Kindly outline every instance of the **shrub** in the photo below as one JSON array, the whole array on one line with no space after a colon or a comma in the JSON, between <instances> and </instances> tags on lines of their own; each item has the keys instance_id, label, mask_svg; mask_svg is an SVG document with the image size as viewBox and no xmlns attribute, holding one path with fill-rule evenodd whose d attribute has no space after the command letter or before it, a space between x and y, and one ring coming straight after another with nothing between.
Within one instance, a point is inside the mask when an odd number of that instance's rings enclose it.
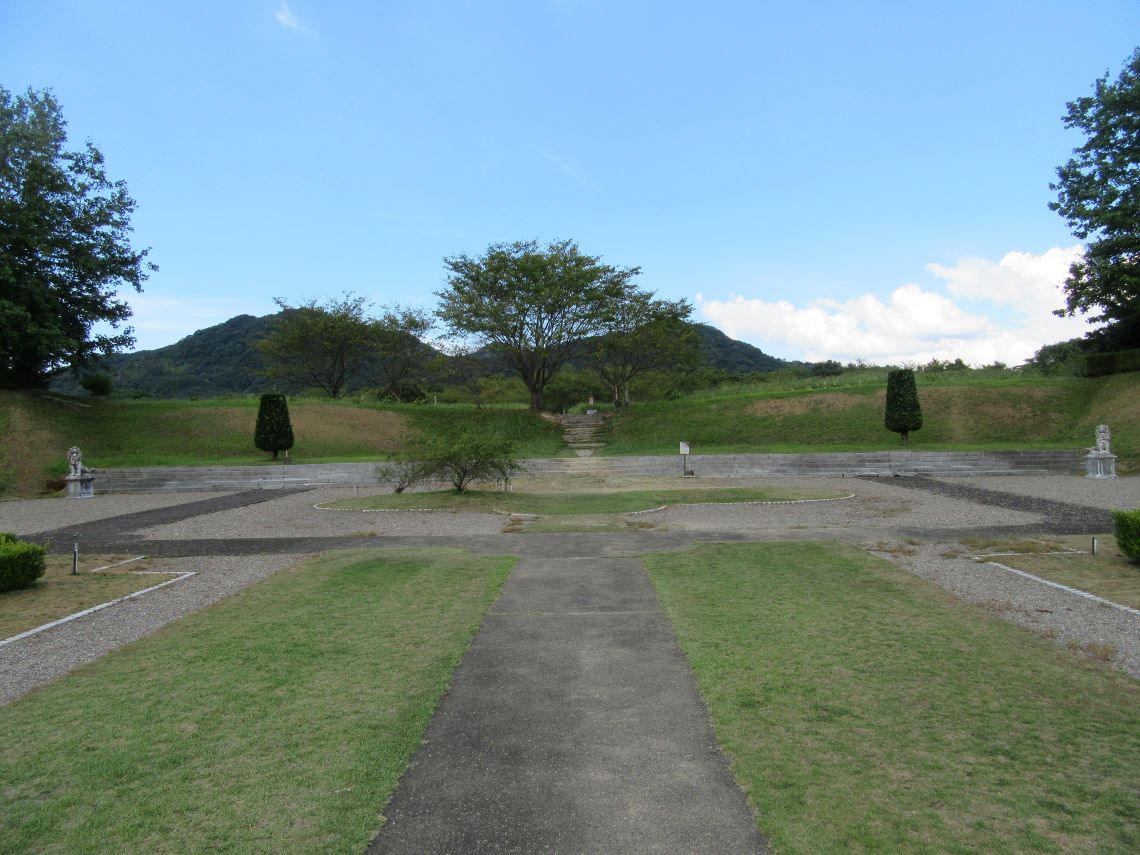
<instances>
[{"instance_id":1,"label":"shrub","mask_svg":"<svg viewBox=\"0 0 1140 855\"><path fill-rule=\"evenodd\" d=\"M1140 561L1140 509L1129 511L1114 511L1114 532L1118 547L1125 555L1134 561Z\"/></svg>"},{"instance_id":2,"label":"shrub","mask_svg":"<svg viewBox=\"0 0 1140 855\"><path fill-rule=\"evenodd\" d=\"M841 375L844 370L842 364L835 360L826 360L826 361L813 364L811 368L811 372L812 376L820 377L835 376Z\"/></svg>"},{"instance_id":3,"label":"shrub","mask_svg":"<svg viewBox=\"0 0 1140 855\"><path fill-rule=\"evenodd\" d=\"M887 380L887 387L885 411L885 425L887 429L899 433L904 444L908 441L909 432L921 429L923 422L915 381L914 371L910 369L897 369L889 372Z\"/></svg>"},{"instance_id":4,"label":"shrub","mask_svg":"<svg viewBox=\"0 0 1140 855\"><path fill-rule=\"evenodd\" d=\"M30 587L44 572L45 567L44 556L47 549L38 545L18 541L12 534L0 534L0 593Z\"/></svg>"},{"instance_id":5,"label":"shrub","mask_svg":"<svg viewBox=\"0 0 1140 855\"><path fill-rule=\"evenodd\" d=\"M421 478L440 478L451 483L457 492L463 492L473 481L488 480L508 480L513 473L523 468L511 455L511 445L509 441L482 433L475 433L469 429L456 433L439 435L412 445L412 453L421 460Z\"/></svg>"},{"instance_id":6,"label":"shrub","mask_svg":"<svg viewBox=\"0 0 1140 855\"><path fill-rule=\"evenodd\" d=\"M254 444L260 450L272 452L274 461L277 459L279 451L291 449L294 444L294 437L285 396L279 393L268 393L261 396L255 429Z\"/></svg>"},{"instance_id":7,"label":"shrub","mask_svg":"<svg viewBox=\"0 0 1140 855\"><path fill-rule=\"evenodd\" d=\"M399 494L423 480L428 474L423 463L409 458L400 458L387 463L377 464L375 471L377 479L382 483L391 483L395 493Z\"/></svg>"},{"instance_id":8,"label":"shrub","mask_svg":"<svg viewBox=\"0 0 1140 855\"><path fill-rule=\"evenodd\" d=\"M110 394L113 390L113 381L111 376L106 373L88 373L83 375L80 381L80 386L91 395L96 396L105 396Z\"/></svg>"}]
</instances>

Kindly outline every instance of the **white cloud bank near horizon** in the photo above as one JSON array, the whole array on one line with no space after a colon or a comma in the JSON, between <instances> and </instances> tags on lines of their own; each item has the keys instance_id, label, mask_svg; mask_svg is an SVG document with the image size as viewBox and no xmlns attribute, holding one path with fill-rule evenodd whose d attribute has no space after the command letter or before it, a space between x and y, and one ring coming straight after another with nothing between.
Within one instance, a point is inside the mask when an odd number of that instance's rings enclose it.
<instances>
[{"instance_id":1,"label":"white cloud bank near horizon","mask_svg":"<svg viewBox=\"0 0 1140 855\"><path fill-rule=\"evenodd\" d=\"M953 266L927 264L927 270L945 283L945 294L910 283L896 288L885 301L870 293L841 302L822 298L799 307L784 299L771 302L732 293L727 300L706 299L703 294L696 294L696 313L731 337L752 343L770 354L789 359L855 361L862 359L875 364L926 363L933 359L948 360L959 358L976 367L1000 361L1014 366L1031 357L1041 346L1084 335L1090 328L1084 316L1062 318L1051 314L1065 305L1061 288L1071 264L1083 253L1080 246L1053 248L1040 255L1011 251L998 262L977 258L962 258Z\"/></svg>"}]
</instances>

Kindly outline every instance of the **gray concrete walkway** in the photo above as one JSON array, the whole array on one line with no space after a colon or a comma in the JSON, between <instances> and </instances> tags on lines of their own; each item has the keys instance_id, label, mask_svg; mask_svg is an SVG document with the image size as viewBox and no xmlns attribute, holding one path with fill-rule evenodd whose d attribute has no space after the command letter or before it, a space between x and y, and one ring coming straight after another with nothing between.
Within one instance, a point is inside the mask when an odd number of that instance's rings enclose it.
<instances>
[{"instance_id":1,"label":"gray concrete walkway","mask_svg":"<svg viewBox=\"0 0 1140 855\"><path fill-rule=\"evenodd\" d=\"M387 821L368 853L497 853L582 852L755 853L768 851L714 736L694 678L638 558L562 555L522 559L473 643L385 813Z\"/></svg>"}]
</instances>

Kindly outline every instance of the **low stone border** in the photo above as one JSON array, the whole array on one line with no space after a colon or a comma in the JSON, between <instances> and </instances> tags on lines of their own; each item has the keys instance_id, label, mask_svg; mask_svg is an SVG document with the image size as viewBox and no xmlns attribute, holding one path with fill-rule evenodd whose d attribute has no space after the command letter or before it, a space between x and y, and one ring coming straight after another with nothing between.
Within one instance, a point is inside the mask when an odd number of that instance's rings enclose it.
<instances>
[{"instance_id":1,"label":"low stone border","mask_svg":"<svg viewBox=\"0 0 1140 855\"><path fill-rule=\"evenodd\" d=\"M9 644L89 615L120 603L184 580L195 575L191 570L176 574L176 578L170 579L161 583L86 609L26 631L0 641L0 647ZM137 571L137 575L171 575L170 573L162 571ZM105 567L98 570L110 569Z\"/></svg>"},{"instance_id":2,"label":"low stone border","mask_svg":"<svg viewBox=\"0 0 1140 855\"><path fill-rule=\"evenodd\" d=\"M419 512L428 513L443 509L417 508L363 508L359 509L323 507L327 503L318 503L312 506L317 510L335 512L365 513L376 512L392 512L396 513L403 512Z\"/></svg>"},{"instance_id":3,"label":"low stone border","mask_svg":"<svg viewBox=\"0 0 1140 855\"><path fill-rule=\"evenodd\" d=\"M856 494L850 493L844 496L828 498L789 500L755 501L727 502L678 503L674 505L663 505L659 507L647 510L630 512L625 512L623 516L633 516L652 513L657 513L665 510L669 507L682 507L735 506L762 505L795 505L813 503L821 503L839 501L855 498Z\"/></svg>"},{"instance_id":4,"label":"low stone border","mask_svg":"<svg viewBox=\"0 0 1140 855\"><path fill-rule=\"evenodd\" d=\"M1021 570L993 561L987 560L987 556L971 556L975 562L995 567L1009 572L1030 580L1080 596L1096 602L1125 612L1140 617L1140 610L1118 603L1080 589L1042 578ZM1076 550L1067 550L1054 554L1083 554ZM1024 553L1004 553L1004 555L1018 555Z\"/></svg>"}]
</instances>

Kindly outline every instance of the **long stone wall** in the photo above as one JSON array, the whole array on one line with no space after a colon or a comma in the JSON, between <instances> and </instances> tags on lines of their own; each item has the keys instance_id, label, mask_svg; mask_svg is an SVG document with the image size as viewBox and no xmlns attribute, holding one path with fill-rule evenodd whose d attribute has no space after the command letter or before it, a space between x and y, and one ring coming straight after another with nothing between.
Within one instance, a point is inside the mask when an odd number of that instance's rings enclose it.
<instances>
[{"instance_id":1,"label":"long stone wall","mask_svg":"<svg viewBox=\"0 0 1140 855\"><path fill-rule=\"evenodd\" d=\"M770 476L910 476L922 474L944 476L1011 474L1083 474L1085 449L1050 451L920 452L901 451L822 454L765 454L689 455L689 467L696 476L722 478ZM179 467L96 470L95 492L99 493L187 491L231 491L309 486L376 486L375 463L347 463L343 464L282 464L224 467ZM680 455L664 456L544 458L523 461L529 476L618 475L681 476L682 466Z\"/></svg>"}]
</instances>

